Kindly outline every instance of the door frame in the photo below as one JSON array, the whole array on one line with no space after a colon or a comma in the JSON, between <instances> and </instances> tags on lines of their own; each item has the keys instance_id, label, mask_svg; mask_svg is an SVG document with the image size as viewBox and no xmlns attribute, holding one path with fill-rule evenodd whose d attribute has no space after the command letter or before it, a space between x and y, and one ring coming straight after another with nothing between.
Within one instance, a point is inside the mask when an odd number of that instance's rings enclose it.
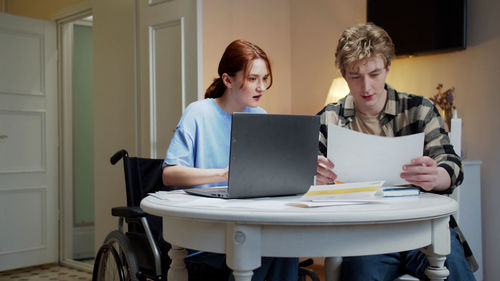
<instances>
[{"instance_id":1,"label":"door frame","mask_svg":"<svg viewBox=\"0 0 500 281\"><path fill-rule=\"evenodd\" d=\"M73 177L73 109L72 98L73 94L72 83L72 60L67 58L72 58L72 23L89 16L93 14L91 2L87 0L79 4L59 12L53 16L57 26L58 71L58 85L59 129L60 133L59 138L60 147L59 162L59 203L60 209L59 218L60 222L59 233L59 262L64 265L90 272L92 271L93 265L88 264L76 261L71 258L73 251Z\"/></svg>"}]
</instances>

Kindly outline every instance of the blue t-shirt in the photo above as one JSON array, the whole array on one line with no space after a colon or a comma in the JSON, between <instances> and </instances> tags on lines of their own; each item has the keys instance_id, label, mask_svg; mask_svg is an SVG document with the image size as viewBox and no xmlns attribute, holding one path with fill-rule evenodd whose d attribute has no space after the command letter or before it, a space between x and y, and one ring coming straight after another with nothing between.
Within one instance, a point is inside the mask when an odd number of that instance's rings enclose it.
<instances>
[{"instance_id":1,"label":"blue t-shirt","mask_svg":"<svg viewBox=\"0 0 500 281\"><path fill-rule=\"evenodd\" d=\"M204 99L190 104L185 110L178 124L174 135L167 151L163 166L172 165L180 165L189 167L209 169L222 169L228 167L229 163L230 141L232 115L226 112L219 107L214 99ZM259 113L267 113L261 107L246 107L244 112ZM227 185L227 181L217 183L209 184L198 186L201 187L216 186Z\"/></svg>"}]
</instances>

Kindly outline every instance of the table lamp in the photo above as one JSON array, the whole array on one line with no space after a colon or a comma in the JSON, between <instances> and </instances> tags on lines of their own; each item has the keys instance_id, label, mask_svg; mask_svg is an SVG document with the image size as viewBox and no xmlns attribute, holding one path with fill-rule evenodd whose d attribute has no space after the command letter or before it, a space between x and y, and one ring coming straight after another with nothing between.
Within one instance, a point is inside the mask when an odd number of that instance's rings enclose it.
<instances>
[{"instance_id":1,"label":"table lamp","mask_svg":"<svg viewBox=\"0 0 500 281\"><path fill-rule=\"evenodd\" d=\"M329 89L329 91L327 97L325 101L325 105L329 104L330 103L335 102L344 97L349 93L349 89L347 84L344 78L342 77L336 77L338 78L334 78Z\"/></svg>"}]
</instances>

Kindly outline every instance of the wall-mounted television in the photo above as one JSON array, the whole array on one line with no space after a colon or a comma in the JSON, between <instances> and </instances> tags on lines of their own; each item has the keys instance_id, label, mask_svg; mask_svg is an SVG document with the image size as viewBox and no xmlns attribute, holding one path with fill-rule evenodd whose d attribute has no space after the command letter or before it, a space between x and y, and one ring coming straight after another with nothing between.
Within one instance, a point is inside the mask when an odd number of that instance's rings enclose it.
<instances>
[{"instance_id":1,"label":"wall-mounted television","mask_svg":"<svg viewBox=\"0 0 500 281\"><path fill-rule=\"evenodd\" d=\"M371 22L385 29L391 37L395 45L396 56L404 56L464 49L466 48L466 0L367 0L367 22Z\"/></svg>"}]
</instances>

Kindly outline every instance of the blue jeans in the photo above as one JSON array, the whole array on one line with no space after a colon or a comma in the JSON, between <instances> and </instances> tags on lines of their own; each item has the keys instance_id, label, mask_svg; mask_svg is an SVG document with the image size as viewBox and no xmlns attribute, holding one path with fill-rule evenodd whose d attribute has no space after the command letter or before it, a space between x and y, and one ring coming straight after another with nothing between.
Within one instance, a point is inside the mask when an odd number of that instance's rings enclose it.
<instances>
[{"instance_id":1,"label":"blue jeans","mask_svg":"<svg viewBox=\"0 0 500 281\"><path fill-rule=\"evenodd\" d=\"M252 281L297 281L298 277L298 258L286 258L262 257L261 266L253 271ZM195 251L189 250L189 254L186 261L207 264L214 268L221 269L227 268L226 261L226 255L222 254L206 252L201 252L195 253ZM234 276L231 274L229 281L234 281Z\"/></svg>"},{"instance_id":2,"label":"blue jeans","mask_svg":"<svg viewBox=\"0 0 500 281\"><path fill-rule=\"evenodd\" d=\"M429 263L426 256L419 249L396 253L366 256L352 257L344 257L342 265L342 281L365 281L369 280L386 281L391 281L404 274L410 274L422 280L429 280L426 276L424 272ZM451 253L446 256L445 266L447 267L450 273L447 280L450 281L471 281L476 280L465 257L463 248L454 229L450 229L451 240Z\"/></svg>"}]
</instances>

